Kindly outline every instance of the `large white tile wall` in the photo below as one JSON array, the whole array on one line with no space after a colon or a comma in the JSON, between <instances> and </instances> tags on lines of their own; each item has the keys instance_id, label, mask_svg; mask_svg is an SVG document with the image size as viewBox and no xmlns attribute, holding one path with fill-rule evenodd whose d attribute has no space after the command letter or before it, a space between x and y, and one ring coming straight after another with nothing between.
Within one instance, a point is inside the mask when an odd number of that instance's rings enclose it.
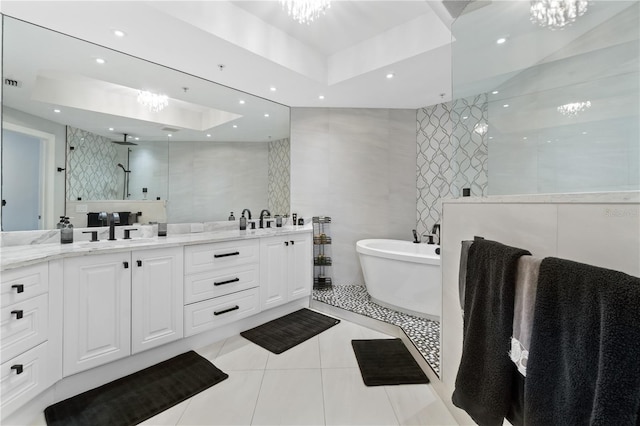
<instances>
[{"instance_id":1,"label":"large white tile wall","mask_svg":"<svg viewBox=\"0 0 640 426\"><path fill-rule=\"evenodd\" d=\"M167 207L167 220L172 223L218 221L227 219L232 210L237 220L243 208L250 208L255 219L261 210L268 207L268 143L232 142L181 142L169 144L169 191Z\"/></svg>"},{"instance_id":2,"label":"large white tile wall","mask_svg":"<svg viewBox=\"0 0 640 426\"><path fill-rule=\"evenodd\" d=\"M479 236L529 250L536 257L554 256L621 271L640 277L640 192L630 197L624 196L617 197L614 192L605 202L601 197L585 195L577 203L568 196L533 196L527 201L509 201L508 197L496 201L492 198L451 200L443 202L443 233L444 241L442 254L443 284L443 305L441 347L441 379L443 383L441 397L461 424L474 424L465 412L454 407L450 402L462 350L462 319L458 293L458 278L461 241Z\"/></svg>"},{"instance_id":3,"label":"large white tile wall","mask_svg":"<svg viewBox=\"0 0 640 426\"><path fill-rule=\"evenodd\" d=\"M335 284L364 284L355 247L356 241L366 238L390 238L412 240L411 231L415 227L416 155L416 110L313 108L291 108L291 199L292 211L306 217L317 215L331 216L333 221L331 225L333 266L331 271Z\"/></svg>"}]
</instances>

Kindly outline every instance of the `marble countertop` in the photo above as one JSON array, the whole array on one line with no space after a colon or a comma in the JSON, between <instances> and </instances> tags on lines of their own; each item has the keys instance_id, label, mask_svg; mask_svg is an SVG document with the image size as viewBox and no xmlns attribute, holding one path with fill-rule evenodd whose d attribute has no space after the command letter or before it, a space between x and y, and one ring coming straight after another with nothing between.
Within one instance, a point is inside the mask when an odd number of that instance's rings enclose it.
<instances>
[{"instance_id":1,"label":"marble countertop","mask_svg":"<svg viewBox=\"0 0 640 426\"><path fill-rule=\"evenodd\" d=\"M189 233L169 235L162 237L155 236L146 238L142 237L127 240L119 239L115 241L102 240L97 242L80 241L69 244L51 243L40 244L18 245L0 248L0 270L7 270L52 260L102 253L130 251L136 249L147 249L171 247L238 240L252 239L300 233L312 233L313 229L311 223L303 226L284 226L280 228L269 228L250 230L231 229L206 232Z\"/></svg>"}]
</instances>

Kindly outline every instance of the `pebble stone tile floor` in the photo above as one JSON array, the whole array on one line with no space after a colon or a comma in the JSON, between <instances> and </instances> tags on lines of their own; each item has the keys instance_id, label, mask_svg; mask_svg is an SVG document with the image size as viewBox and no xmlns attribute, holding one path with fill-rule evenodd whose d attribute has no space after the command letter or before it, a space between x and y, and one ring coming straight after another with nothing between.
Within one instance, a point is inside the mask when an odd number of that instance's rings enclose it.
<instances>
[{"instance_id":1,"label":"pebble stone tile floor","mask_svg":"<svg viewBox=\"0 0 640 426\"><path fill-rule=\"evenodd\" d=\"M430 384L367 387L363 382L351 344L352 339L393 338L388 335L342 319L339 324L281 354L276 355L237 335L195 350L228 374L229 378L182 402L142 423L144 425L321 425L325 426L374 425L410 425L433 426L458 425ZM45 425L44 415L34 424Z\"/></svg>"},{"instance_id":2,"label":"pebble stone tile floor","mask_svg":"<svg viewBox=\"0 0 640 426\"><path fill-rule=\"evenodd\" d=\"M335 285L325 289L314 289L312 297L317 301L375 319L399 326L416 347L435 372L439 376L440 342L440 323L435 321L406 314L384 307L372 302L364 286L358 285Z\"/></svg>"}]
</instances>

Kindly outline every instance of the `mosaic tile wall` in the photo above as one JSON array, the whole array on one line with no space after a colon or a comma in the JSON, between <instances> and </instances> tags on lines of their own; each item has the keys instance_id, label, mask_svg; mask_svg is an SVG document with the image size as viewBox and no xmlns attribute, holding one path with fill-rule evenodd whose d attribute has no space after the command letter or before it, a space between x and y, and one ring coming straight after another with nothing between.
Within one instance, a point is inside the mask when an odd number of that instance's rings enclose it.
<instances>
[{"instance_id":1,"label":"mosaic tile wall","mask_svg":"<svg viewBox=\"0 0 640 426\"><path fill-rule=\"evenodd\" d=\"M290 141L288 137L280 140L269 142L268 155L268 161L269 165L268 174L268 207L272 215L280 214L283 215L290 213Z\"/></svg>"},{"instance_id":2,"label":"mosaic tile wall","mask_svg":"<svg viewBox=\"0 0 640 426\"><path fill-rule=\"evenodd\" d=\"M441 210L440 199L447 197L460 197L463 188L471 188L471 196L487 195L487 168L488 154L485 122L487 124L487 95L480 95L474 98L463 99L419 109L417 113L417 163L416 167L417 229L420 236L431 231L433 225L441 222Z\"/></svg>"},{"instance_id":3,"label":"mosaic tile wall","mask_svg":"<svg viewBox=\"0 0 640 426\"><path fill-rule=\"evenodd\" d=\"M109 200L122 198L122 188L119 184L118 174L121 170L116 166L119 162L118 157L117 145L113 144L110 139L76 128L67 126L67 180L66 184L67 190L67 199L76 200L80 197L84 200ZM70 151L70 147L75 148Z\"/></svg>"}]
</instances>

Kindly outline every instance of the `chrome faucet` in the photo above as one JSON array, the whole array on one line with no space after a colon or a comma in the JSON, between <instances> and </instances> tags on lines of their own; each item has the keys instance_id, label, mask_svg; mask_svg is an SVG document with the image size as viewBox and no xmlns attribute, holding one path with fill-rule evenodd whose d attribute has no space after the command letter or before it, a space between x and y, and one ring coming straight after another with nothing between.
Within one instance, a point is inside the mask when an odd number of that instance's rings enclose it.
<instances>
[{"instance_id":1,"label":"chrome faucet","mask_svg":"<svg viewBox=\"0 0 640 426\"><path fill-rule=\"evenodd\" d=\"M109 227L109 236L108 241L112 241L116 240L115 235L115 225L120 223L119 213L114 212L112 213L108 213L107 216L107 224Z\"/></svg>"},{"instance_id":2,"label":"chrome faucet","mask_svg":"<svg viewBox=\"0 0 640 426\"><path fill-rule=\"evenodd\" d=\"M241 212L241 216L245 214L243 213L247 212L248 215L246 217L247 220L251 220L252 218L251 211L247 208L246 208Z\"/></svg>"},{"instance_id":3,"label":"chrome faucet","mask_svg":"<svg viewBox=\"0 0 640 426\"><path fill-rule=\"evenodd\" d=\"M266 209L263 209L260 214L259 221L259 228L263 228L263 219L266 217L270 217L271 215L270 211Z\"/></svg>"}]
</instances>

